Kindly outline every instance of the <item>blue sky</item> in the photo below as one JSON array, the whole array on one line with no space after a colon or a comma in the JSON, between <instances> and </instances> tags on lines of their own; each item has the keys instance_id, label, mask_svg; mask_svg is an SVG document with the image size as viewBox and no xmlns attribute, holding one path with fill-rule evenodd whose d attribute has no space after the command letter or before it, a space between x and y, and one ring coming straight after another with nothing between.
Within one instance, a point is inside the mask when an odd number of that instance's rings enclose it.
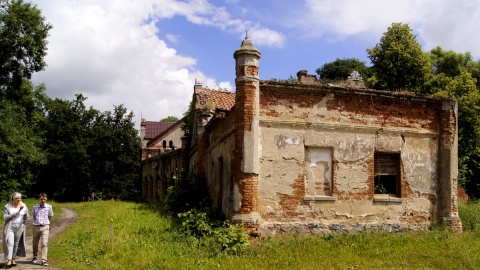
<instances>
[{"instance_id":1,"label":"blue sky","mask_svg":"<svg viewBox=\"0 0 480 270\"><path fill-rule=\"evenodd\" d=\"M179 0L57 0L53 1L33 0L53 27L50 31L46 70L33 75L34 83L45 83L49 97L73 100L76 93L81 93L88 98L86 104L102 111L113 110L113 106L121 104L134 112L138 129L140 117L153 121L172 115L180 117L191 99L195 79L210 88L226 88L234 91L234 64L233 53L240 45L247 31L249 37L262 54L260 62L260 78L265 80L273 78L285 79L304 68L313 75L316 68L337 58L357 58L369 64L366 50L378 43L382 35L393 22L409 23L425 52L438 45L444 49L459 52L471 52L476 60L480 59L480 37L478 33L480 22L480 3L476 0L396 0L282 0Z\"/></svg>"}]
</instances>

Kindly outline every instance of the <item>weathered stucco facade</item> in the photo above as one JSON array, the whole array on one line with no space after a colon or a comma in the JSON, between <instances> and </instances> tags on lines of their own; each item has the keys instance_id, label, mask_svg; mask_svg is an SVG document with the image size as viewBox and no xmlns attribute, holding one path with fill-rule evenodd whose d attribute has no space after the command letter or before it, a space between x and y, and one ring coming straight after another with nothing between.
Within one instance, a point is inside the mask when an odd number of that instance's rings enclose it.
<instances>
[{"instance_id":1,"label":"weathered stucco facade","mask_svg":"<svg viewBox=\"0 0 480 270\"><path fill-rule=\"evenodd\" d=\"M393 231L408 229L425 229L440 222L454 223L455 230L461 229L457 206L456 189L457 166L456 161L457 140L456 131L456 102L452 100L437 100L389 92L308 85L299 86L266 83L261 87L260 124L261 152L258 188L258 211L262 218L260 231L288 231L292 229L310 232L349 231L360 231L366 229L379 229ZM380 190L375 178L381 176L382 164L394 186L387 192ZM382 163L386 158L389 163ZM392 172L387 170L397 168Z\"/></svg>"},{"instance_id":2,"label":"weathered stucco facade","mask_svg":"<svg viewBox=\"0 0 480 270\"><path fill-rule=\"evenodd\" d=\"M207 182L215 205L233 222L240 222L262 236L295 231L310 233L355 232L366 230L398 231L427 229L436 224L444 224L455 231L461 231L461 221L458 215L457 188L457 105L454 100L442 98L430 98L402 92L390 92L365 89L362 80L353 74L343 87L322 84L304 71L298 73L298 82L259 81L259 61L261 54L246 38L235 52L236 93L234 106L197 106L191 139L184 150L185 166L199 175ZM196 85L194 99L214 97L222 99L232 97L223 91L200 92L201 86Z\"/></svg>"}]
</instances>

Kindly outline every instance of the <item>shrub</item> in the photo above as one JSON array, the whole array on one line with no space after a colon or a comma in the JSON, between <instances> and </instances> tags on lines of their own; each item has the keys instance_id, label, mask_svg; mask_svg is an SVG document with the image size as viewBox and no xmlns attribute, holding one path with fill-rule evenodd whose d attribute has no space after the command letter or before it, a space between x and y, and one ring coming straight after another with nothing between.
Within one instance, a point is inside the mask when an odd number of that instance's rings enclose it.
<instances>
[{"instance_id":1,"label":"shrub","mask_svg":"<svg viewBox=\"0 0 480 270\"><path fill-rule=\"evenodd\" d=\"M248 235L249 233L243 231L243 226L239 224L235 225L231 224L227 221L225 221L222 227L216 229L214 232L215 237L220 244L223 251L230 253L237 253L242 251L249 246Z\"/></svg>"},{"instance_id":2,"label":"shrub","mask_svg":"<svg viewBox=\"0 0 480 270\"><path fill-rule=\"evenodd\" d=\"M193 209L200 209L204 208L209 207L211 202L208 190L208 188L203 180L199 178L182 171L177 179L175 179L175 184L167 189L168 196L165 200L165 208L169 213L174 215L180 213L186 212Z\"/></svg>"},{"instance_id":3,"label":"shrub","mask_svg":"<svg viewBox=\"0 0 480 270\"><path fill-rule=\"evenodd\" d=\"M242 251L249 246L248 236L248 232L243 232L243 225L235 225L231 224L227 221L220 223L216 220L210 220L206 212L200 212L194 209L183 213L177 214L181 222L181 231L186 235L195 237L203 242L202 243L214 250L218 250L230 253L237 253ZM216 224L220 224L219 226L214 225Z\"/></svg>"},{"instance_id":4,"label":"shrub","mask_svg":"<svg viewBox=\"0 0 480 270\"><path fill-rule=\"evenodd\" d=\"M213 229L211 223L210 223L206 213L202 212L198 212L198 211L194 209L192 210L178 214L178 216L181 221L181 226L182 230L186 235L198 237L202 237L209 236L213 235Z\"/></svg>"}]
</instances>

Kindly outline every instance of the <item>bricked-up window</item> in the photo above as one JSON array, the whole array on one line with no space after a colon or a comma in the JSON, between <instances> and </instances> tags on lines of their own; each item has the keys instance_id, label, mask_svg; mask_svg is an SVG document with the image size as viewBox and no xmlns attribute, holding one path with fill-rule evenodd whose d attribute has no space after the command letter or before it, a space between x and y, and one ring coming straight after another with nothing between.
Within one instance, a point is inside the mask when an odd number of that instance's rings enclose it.
<instances>
[{"instance_id":1,"label":"bricked-up window","mask_svg":"<svg viewBox=\"0 0 480 270\"><path fill-rule=\"evenodd\" d=\"M318 147L306 147L305 150L306 181L306 196L332 196L332 162L333 150L332 148Z\"/></svg>"},{"instance_id":2,"label":"bricked-up window","mask_svg":"<svg viewBox=\"0 0 480 270\"><path fill-rule=\"evenodd\" d=\"M401 196L400 191L400 153L375 152L374 157L374 180L375 194L387 194L399 197Z\"/></svg>"}]
</instances>

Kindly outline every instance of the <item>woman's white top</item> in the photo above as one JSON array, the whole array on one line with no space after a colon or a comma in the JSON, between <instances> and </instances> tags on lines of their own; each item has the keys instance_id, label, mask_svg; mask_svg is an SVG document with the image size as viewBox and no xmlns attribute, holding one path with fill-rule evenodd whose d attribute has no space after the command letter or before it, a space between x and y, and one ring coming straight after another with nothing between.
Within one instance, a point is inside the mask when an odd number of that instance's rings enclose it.
<instances>
[{"instance_id":1,"label":"woman's white top","mask_svg":"<svg viewBox=\"0 0 480 270\"><path fill-rule=\"evenodd\" d=\"M28 210L25 204L21 203L24 207L25 208L21 209L19 215L16 215L11 221L11 223L16 224L23 224L24 222L24 215L28 213ZM10 204L8 204L7 207L9 214L13 214L17 212L19 209Z\"/></svg>"}]
</instances>

